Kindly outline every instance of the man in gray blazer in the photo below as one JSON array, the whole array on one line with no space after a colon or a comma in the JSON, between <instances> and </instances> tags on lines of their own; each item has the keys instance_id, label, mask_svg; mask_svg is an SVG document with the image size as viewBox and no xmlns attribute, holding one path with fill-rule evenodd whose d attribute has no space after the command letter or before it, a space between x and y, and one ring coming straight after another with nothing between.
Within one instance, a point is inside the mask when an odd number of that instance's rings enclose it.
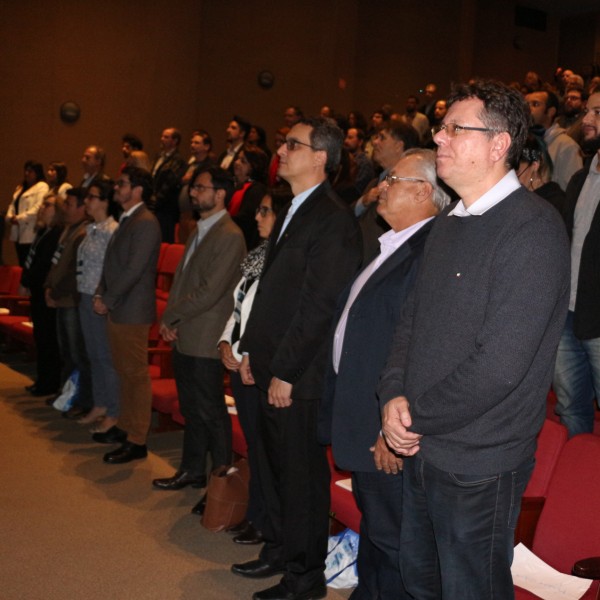
<instances>
[{"instance_id":1,"label":"man in gray blazer","mask_svg":"<svg viewBox=\"0 0 600 600\"><path fill-rule=\"evenodd\" d=\"M94 300L94 312L107 315L109 339L114 362L119 378L121 394L121 412L117 425L105 432L94 434L93 440L103 443L123 442L122 446L104 456L104 461L115 464L143 458L147 456L146 441L151 419L151 385L148 369L147 352L149 328L156 317L155 285L157 263L161 240L160 228L157 220L144 204L152 194L152 180L149 172L135 167L125 167L115 185L115 200L125 210L121 216L119 227L112 237L106 252L103 273Z\"/></svg>"},{"instance_id":2,"label":"man in gray blazer","mask_svg":"<svg viewBox=\"0 0 600 600\"><path fill-rule=\"evenodd\" d=\"M213 469L231 463L231 423L224 400L223 381L224 372L217 346L222 331L233 309L233 291L240 276L239 266L247 251L242 232L233 222L225 209L225 201L233 189L233 181L227 172L218 167L201 168L193 174L190 192L193 207L201 213L196 232L189 238L184 256L177 269L159 330L165 340L173 343L173 364L181 411L186 421L180 467L172 477L153 480L154 487L165 490L177 490L189 485L196 487L206 487L207 453L211 452ZM192 512L202 512L203 504L202 500Z\"/></svg>"}]
</instances>

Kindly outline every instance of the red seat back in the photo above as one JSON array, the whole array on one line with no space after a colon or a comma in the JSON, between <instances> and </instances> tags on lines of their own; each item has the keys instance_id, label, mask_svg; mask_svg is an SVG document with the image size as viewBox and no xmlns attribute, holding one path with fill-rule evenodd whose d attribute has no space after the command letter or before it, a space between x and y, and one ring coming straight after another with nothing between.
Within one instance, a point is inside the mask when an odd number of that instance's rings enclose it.
<instances>
[{"instance_id":1,"label":"red seat back","mask_svg":"<svg viewBox=\"0 0 600 600\"><path fill-rule=\"evenodd\" d=\"M600 496L600 478L598 473L600 466L600 437L592 434L582 434L574 437L565 444L558 461L548 488L547 497L535 533L532 550L539 557L551 566L564 573L570 573L573 565L577 560L594 556L600 556L600 519L598 515L598 500Z\"/></svg>"}]
</instances>

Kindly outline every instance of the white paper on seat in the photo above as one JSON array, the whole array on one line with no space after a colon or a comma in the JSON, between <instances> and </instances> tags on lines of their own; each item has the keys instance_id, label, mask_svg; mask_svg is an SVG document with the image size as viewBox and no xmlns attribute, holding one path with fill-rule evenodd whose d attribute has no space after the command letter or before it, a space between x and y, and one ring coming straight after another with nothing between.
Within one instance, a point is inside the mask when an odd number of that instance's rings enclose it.
<instances>
[{"instance_id":1,"label":"white paper on seat","mask_svg":"<svg viewBox=\"0 0 600 600\"><path fill-rule=\"evenodd\" d=\"M336 481L335 484L342 488L351 492L352 492L352 482L351 478L346 478L348 479L344 479Z\"/></svg>"},{"instance_id":2,"label":"white paper on seat","mask_svg":"<svg viewBox=\"0 0 600 600\"><path fill-rule=\"evenodd\" d=\"M10 310L9 309L4 307L0 307L0 315L6 315L10 314Z\"/></svg>"},{"instance_id":3,"label":"white paper on seat","mask_svg":"<svg viewBox=\"0 0 600 600\"><path fill-rule=\"evenodd\" d=\"M511 569L514 584L531 592L545 600L579 600L590 587L592 580L566 575L552 568L530 551L527 547L521 543L515 547L513 563Z\"/></svg>"}]
</instances>

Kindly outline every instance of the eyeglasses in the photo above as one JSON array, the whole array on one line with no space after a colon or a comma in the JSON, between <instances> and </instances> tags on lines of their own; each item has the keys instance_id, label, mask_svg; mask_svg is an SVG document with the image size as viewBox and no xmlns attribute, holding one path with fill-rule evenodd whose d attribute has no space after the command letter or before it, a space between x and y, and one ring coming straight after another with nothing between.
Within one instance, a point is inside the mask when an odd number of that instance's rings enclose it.
<instances>
[{"instance_id":1,"label":"eyeglasses","mask_svg":"<svg viewBox=\"0 0 600 600\"><path fill-rule=\"evenodd\" d=\"M217 190L222 188L220 188L212 186L206 186L202 184L196 184L191 186L191 189L200 192L206 191L204 190L208 189Z\"/></svg>"},{"instance_id":2,"label":"eyeglasses","mask_svg":"<svg viewBox=\"0 0 600 600\"><path fill-rule=\"evenodd\" d=\"M267 206L261 205L256 208L255 213L257 216L259 213L262 218L266 217L269 213L274 212L272 208Z\"/></svg>"},{"instance_id":3,"label":"eyeglasses","mask_svg":"<svg viewBox=\"0 0 600 600\"><path fill-rule=\"evenodd\" d=\"M132 184L128 181L121 179L116 181L115 185L120 188L124 187L129 186Z\"/></svg>"},{"instance_id":4,"label":"eyeglasses","mask_svg":"<svg viewBox=\"0 0 600 600\"><path fill-rule=\"evenodd\" d=\"M413 177L404 177L392 175L387 175L384 180L387 185L391 186L396 183L401 181L416 182L421 182L423 183L427 181L425 180Z\"/></svg>"},{"instance_id":5,"label":"eyeglasses","mask_svg":"<svg viewBox=\"0 0 600 600\"><path fill-rule=\"evenodd\" d=\"M461 132L468 131L493 132L498 133L499 131L495 129L489 128L478 127L464 126L459 125L455 123L445 123L438 125L431 128L432 137L444 130L449 138L453 138L460 134Z\"/></svg>"},{"instance_id":6,"label":"eyeglasses","mask_svg":"<svg viewBox=\"0 0 600 600\"><path fill-rule=\"evenodd\" d=\"M288 151L294 151L298 145L305 146L310 148L315 151L318 150L310 144L302 142L294 138L288 138L285 140L285 144Z\"/></svg>"},{"instance_id":7,"label":"eyeglasses","mask_svg":"<svg viewBox=\"0 0 600 600\"><path fill-rule=\"evenodd\" d=\"M97 195L89 193L85 196L85 199L96 199L100 200L103 198L99 195Z\"/></svg>"}]
</instances>

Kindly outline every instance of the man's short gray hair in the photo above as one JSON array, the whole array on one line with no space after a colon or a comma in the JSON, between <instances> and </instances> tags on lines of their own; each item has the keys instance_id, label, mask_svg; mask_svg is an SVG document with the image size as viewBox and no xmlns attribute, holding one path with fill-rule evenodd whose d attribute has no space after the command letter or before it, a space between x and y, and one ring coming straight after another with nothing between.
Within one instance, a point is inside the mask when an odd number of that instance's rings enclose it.
<instances>
[{"instance_id":1,"label":"man's short gray hair","mask_svg":"<svg viewBox=\"0 0 600 600\"><path fill-rule=\"evenodd\" d=\"M432 186L433 190L432 201L435 207L441 212L451 201L450 197L442 187L436 173L436 168L435 161L436 153L434 150L418 148L413 148L406 151L402 154L401 159L412 155L419 158L416 164L421 176Z\"/></svg>"}]
</instances>

